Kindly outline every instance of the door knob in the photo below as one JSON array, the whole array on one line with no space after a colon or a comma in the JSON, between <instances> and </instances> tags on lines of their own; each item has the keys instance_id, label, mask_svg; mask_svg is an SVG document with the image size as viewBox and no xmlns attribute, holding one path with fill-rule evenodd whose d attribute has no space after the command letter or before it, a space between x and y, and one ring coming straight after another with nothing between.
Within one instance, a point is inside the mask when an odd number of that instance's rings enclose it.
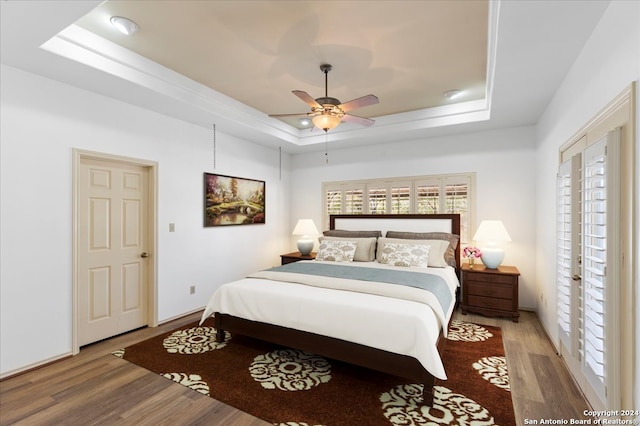
<instances>
[{"instance_id":1,"label":"door knob","mask_svg":"<svg viewBox=\"0 0 640 426\"><path fill-rule=\"evenodd\" d=\"M576 281L580 281L581 280L581 276L577 274L575 274L572 276L572 280Z\"/></svg>"},{"instance_id":2,"label":"door knob","mask_svg":"<svg viewBox=\"0 0 640 426\"><path fill-rule=\"evenodd\" d=\"M149 257L149 254L146 252L142 252L144 253L141 253L140 257L145 258Z\"/></svg>"}]
</instances>

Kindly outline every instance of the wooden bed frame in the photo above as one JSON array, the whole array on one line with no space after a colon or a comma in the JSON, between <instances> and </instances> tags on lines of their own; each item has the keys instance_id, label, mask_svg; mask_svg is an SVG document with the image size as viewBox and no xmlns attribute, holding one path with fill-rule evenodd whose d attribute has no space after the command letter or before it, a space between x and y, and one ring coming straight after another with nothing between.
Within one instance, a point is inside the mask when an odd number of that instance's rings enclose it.
<instances>
[{"instance_id":1,"label":"wooden bed frame","mask_svg":"<svg viewBox=\"0 0 640 426\"><path fill-rule=\"evenodd\" d=\"M418 360L410 356L398 354L334 338L274 325L243 319L226 314L214 313L216 340L220 342L224 341L225 331L248 336L281 345L294 348L367 368L410 379L423 384L423 400L425 405L432 405L434 378L422 365ZM436 215L331 215L330 220L330 229L336 229L336 221L339 225L338 229L367 230L377 230L381 228L361 228L368 225L368 220L417 220L435 220L450 224L450 230L441 230L460 235L460 218L458 214L438 214ZM446 340L441 331L437 343L438 352L442 354ZM359 220L356 229L342 227L350 219ZM456 249L456 261L458 272L460 265L460 244ZM386 230L395 230L408 231L408 227L404 229L383 229L383 237ZM417 229L413 232L429 232L429 229ZM439 229L430 229L431 232Z\"/></svg>"}]
</instances>

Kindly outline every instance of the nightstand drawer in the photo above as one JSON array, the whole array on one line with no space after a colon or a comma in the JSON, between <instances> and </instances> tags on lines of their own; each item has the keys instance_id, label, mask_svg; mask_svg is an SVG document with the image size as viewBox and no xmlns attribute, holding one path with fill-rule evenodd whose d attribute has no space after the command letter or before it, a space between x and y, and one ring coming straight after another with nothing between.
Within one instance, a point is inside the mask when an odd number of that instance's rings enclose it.
<instances>
[{"instance_id":1,"label":"nightstand drawer","mask_svg":"<svg viewBox=\"0 0 640 426\"><path fill-rule=\"evenodd\" d=\"M493 274L483 273L477 273L465 271L466 280L470 281L483 282L498 283L511 284L515 281L514 276L506 275Z\"/></svg>"},{"instance_id":2,"label":"nightstand drawer","mask_svg":"<svg viewBox=\"0 0 640 426\"><path fill-rule=\"evenodd\" d=\"M473 312L491 316L510 316L514 322L518 321L519 314L518 307L518 298L519 272L515 266L501 266L496 269L489 269L480 264L474 265L473 270L467 262L461 266L462 272L461 276L462 292L461 309L462 313Z\"/></svg>"},{"instance_id":3,"label":"nightstand drawer","mask_svg":"<svg viewBox=\"0 0 640 426\"><path fill-rule=\"evenodd\" d=\"M495 310L508 311L513 311L513 301L509 299L500 299L488 297L472 295L470 294L468 297L468 302L471 307L486 308Z\"/></svg>"},{"instance_id":4,"label":"nightstand drawer","mask_svg":"<svg viewBox=\"0 0 640 426\"><path fill-rule=\"evenodd\" d=\"M492 297L496 298L507 299L511 300L513 297L513 290L512 286L508 285L492 284L480 282L469 281L465 284L469 295Z\"/></svg>"}]
</instances>

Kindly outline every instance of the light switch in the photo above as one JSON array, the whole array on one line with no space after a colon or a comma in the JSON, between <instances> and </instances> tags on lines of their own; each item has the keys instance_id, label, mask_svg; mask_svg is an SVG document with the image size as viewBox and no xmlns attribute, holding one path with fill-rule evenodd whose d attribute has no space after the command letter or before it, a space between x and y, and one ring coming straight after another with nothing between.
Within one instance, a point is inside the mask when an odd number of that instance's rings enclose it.
<instances>
[{"instance_id":1,"label":"light switch","mask_svg":"<svg viewBox=\"0 0 640 426\"><path fill-rule=\"evenodd\" d=\"M169 232L175 232L175 223L170 223L169 226Z\"/></svg>"}]
</instances>

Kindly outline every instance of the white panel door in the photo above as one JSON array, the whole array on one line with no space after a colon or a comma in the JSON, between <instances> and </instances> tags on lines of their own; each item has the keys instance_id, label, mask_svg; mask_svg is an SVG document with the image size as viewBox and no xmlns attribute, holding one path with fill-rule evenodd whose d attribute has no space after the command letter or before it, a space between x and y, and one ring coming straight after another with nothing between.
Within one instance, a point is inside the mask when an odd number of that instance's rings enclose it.
<instances>
[{"instance_id":1,"label":"white panel door","mask_svg":"<svg viewBox=\"0 0 640 426\"><path fill-rule=\"evenodd\" d=\"M90 343L147 325L148 313L147 228L149 179L148 168L104 160L82 159L80 163L78 184L78 342L80 346Z\"/></svg>"}]
</instances>

